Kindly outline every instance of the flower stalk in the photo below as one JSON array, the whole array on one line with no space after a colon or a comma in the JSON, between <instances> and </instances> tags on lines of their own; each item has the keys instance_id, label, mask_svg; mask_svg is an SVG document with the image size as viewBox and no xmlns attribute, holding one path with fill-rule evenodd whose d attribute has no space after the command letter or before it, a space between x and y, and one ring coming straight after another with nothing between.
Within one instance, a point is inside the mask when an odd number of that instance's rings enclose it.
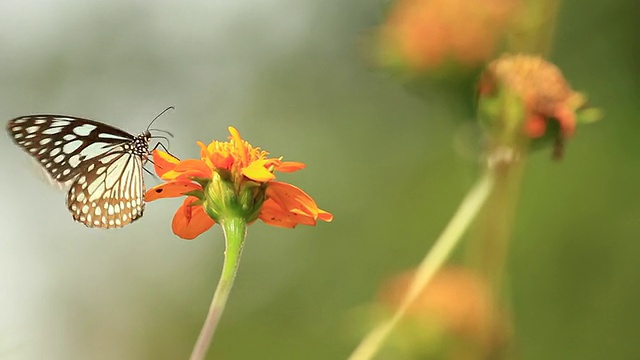
<instances>
[{"instance_id":1,"label":"flower stalk","mask_svg":"<svg viewBox=\"0 0 640 360\"><path fill-rule=\"evenodd\" d=\"M239 217L234 217L221 220L220 224L223 229L225 237L225 249L223 266L221 275L206 318L189 360L204 360L214 334L224 310L229 295L235 279L247 231L247 224L245 220Z\"/></svg>"},{"instance_id":2,"label":"flower stalk","mask_svg":"<svg viewBox=\"0 0 640 360\"><path fill-rule=\"evenodd\" d=\"M318 220L332 222L333 214L319 208L315 201L301 189L291 184L275 181L275 172L294 172L304 168L305 164L299 162L283 161L282 157L270 158L268 152L252 145L243 139L235 127L229 127L229 141L213 141L207 145L199 141L200 159L180 160L172 155L156 149L152 154L155 171L165 182L148 190L144 200L148 202L160 199L185 196L183 203L174 215L171 226L174 233L182 239L192 240L218 223L222 228L225 236L225 252L222 272L205 321L191 355L190 360L203 360L206 355L223 312L237 272L248 225L260 219L268 225L294 229L299 224L315 226Z\"/></svg>"},{"instance_id":3,"label":"flower stalk","mask_svg":"<svg viewBox=\"0 0 640 360\"><path fill-rule=\"evenodd\" d=\"M492 285L494 294L499 294L502 287L502 281L515 214L515 210L519 194L519 190L525 165L525 159L521 158L517 161L490 169L495 182L494 190L487 200L485 210L479 215L474 227L467 251L468 263L472 265L484 275L488 283Z\"/></svg>"},{"instance_id":4,"label":"flower stalk","mask_svg":"<svg viewBox=\"0 0 640 360\"><path fill-rule=\"evenodd\" d=\"M365 337L351 355L348 360L364 360L371 359L378 351L388 336L403 318L410 307L416 300L422 290L431 280L436 273L447 260L482 207L494 188L495 183L492 172L485 172L469 192L448 224L418 267L414 278L401 304L392 317L375 328Z\"/></svg>"}]
</instances>

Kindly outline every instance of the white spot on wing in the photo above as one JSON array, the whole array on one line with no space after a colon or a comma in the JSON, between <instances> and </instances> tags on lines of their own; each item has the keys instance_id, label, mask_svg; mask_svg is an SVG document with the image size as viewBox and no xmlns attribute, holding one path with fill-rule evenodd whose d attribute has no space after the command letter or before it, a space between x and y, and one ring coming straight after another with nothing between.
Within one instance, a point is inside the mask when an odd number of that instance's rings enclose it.
<instances>
[{"instance_id":1,"label":"white spot on wing","mask_svg":"<svg viewBox=\"0 0 640 360\"><path fill-rule=\"evenodd\" d=\"M78 135L81 136L88 136L91 132L97 128L95 125L89 124L84 124L73 128L73 132Z\"/></svg>"},{"instance_id":2,"label":"white spot on wing","mask_svg":"<svg viewBox=\"0 0 640 360\"><path fill-rule=\"evenodd\" d=\"M76 155L73 156L69 158L68 163L71 166L75 168L76 167L80 164L80 156L76 154Z\"/></svg>"},{"instance_id":3,"label":"white spot on wing","mask_svg":"<svg viewBox=\"0 0 640 360\"><path fill-rule=\"evenodd\" d=\"M39 127L40 126L31 126L26 128L27 133L32 134L38 131Z\"/></svg>"},{"instance_id":4,"label":"white spot on wing","mask_svg":"<svg viewBox=\"0 0 640 360\"><path fill-rule=\"evenodd\" d=\"M127 138L123 138L122 136L113 135L108 133L100 133L99 135L98 133L98 138L107 139L114 139L127 140L131 140Z\"/></svg>"},{"instance_id":5,"label":"white spot on wing","mask_svg":"<svg viewBox=\"0 0 640 360\"><path fill-rule=\"evenodd\" d=\"M76 140L66 144L63 146L63 150L66 154L70 154L77 150L82 144L82 141L78 140Z\"/></svg>"},{"instance_id":6,"label":"white spot on wing","mask_svg":"<svg viewBox=\"0 0 640 360\"><path fill-rule=\"evenodd\" d=\"M52 135L60 133L62 129L61 127L51 127L42 131L42 134L48 135Z\"/></svg>"}]
</instances>

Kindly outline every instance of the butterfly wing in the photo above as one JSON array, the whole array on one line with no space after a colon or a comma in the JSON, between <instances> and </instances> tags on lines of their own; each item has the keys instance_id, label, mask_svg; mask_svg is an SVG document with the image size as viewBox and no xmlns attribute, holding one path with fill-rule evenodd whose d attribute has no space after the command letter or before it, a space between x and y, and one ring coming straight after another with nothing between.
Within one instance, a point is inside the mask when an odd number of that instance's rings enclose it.
<instances>
[{"instance_id":1,"label":"butterfly wing","mask_svg":"<svg viewBox=\"0 0 640 360\"><path fill-rule=\"evenodd\" d=\"M127 144L122 146L115 147L103 155L92 160L89 163L70 187L67 198L67 205L75 220L81 222L89 227L116 228L124 226L141 217L144 209L143 195L145 191L143 179L143 158L126 149L131 145Z\"/></svg>"},{"instance_id":2,"label":"butterfly wing","mask_svg":"<svg viewBox=\"0 0 640 360\"><path fill-rule=\"evenodd\" d=\"M149 152L148 147L149 133L136 136L97 121L75 117L55 115L29 115L10 120L7 129L14 142L36 159L51 179L60 184L69 185L69 191L67 195L67 205L74 219L89 227L112 228L122 227L141 217L144 209L143 195L144 193L143 166Z\"/></svg>"},{"instance_id":3,"label":"butterfly wing","mask_svg":"<svg viewBox=\"0 0 640 360\"><path fill-rule=\"evenodd\" d=\"M89 160L116 148L121 144L134 141L134 136L111 126L92 120L68 116L52 115L29 115L10 120L7 129L14 142L37 160L50 177L57 182L64 183L76 178L79 173Z\"/></svg>"}]
</instances>

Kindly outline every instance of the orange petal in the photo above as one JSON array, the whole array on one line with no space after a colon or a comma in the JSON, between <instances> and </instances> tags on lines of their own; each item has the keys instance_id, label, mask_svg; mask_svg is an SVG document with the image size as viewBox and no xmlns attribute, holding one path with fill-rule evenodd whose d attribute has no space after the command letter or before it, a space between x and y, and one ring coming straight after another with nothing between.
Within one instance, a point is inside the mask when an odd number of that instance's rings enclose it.
<instances>
[{"instance_id":1,"label":"orange petal","mask_svg":"<svg viewBox=\"0 0 640 360\"><path fill-rule=\"evenodd\" d=\"M267 159L263 160L258 160L253 162L246 167L242 169L242 174L248 178L255 181L260 182L267 182L273 179L275 179L275 175L264 166L271 160Z\"/></svg>"},{"instance_id":2,"label":"orange petal","mask_svg":"<svg viewBox=\"0 0 640 360\"><path fill-rule=\"evenodd\" d=\"M210 159L213 167L217 169L225 169L230 170L234 162L234 158L231 153L227 152L217 151L212 153Z\"/></svg>"},{"instance_id":3,"label":"orange petal","mask_svg":"<svg viewBox=\"0 0 640 360\"><path fill-rule=\"evenodd\" d=\"M183 239L190 240L195 238L213 226L215 223L206 213L201 205L197 205L191 206L192 203L198 200L196 197L188 196L175 214L172 223L172 231L178 236Z\"/></svg>"},{"instance_id":4,"label":"orange petal","mask_svg":"<svg viewBox=\"0 0 640 360\"><path fill-rule=\"evenodd\" d=\"M192 178L196 177L201 178L212 178L212 170L203 161L194 159L186 159L188 160L183 160L178 163L173 170L165 173L161 178L165 180L172 180L180 178Z\"/></svg>"},{"instance_id":5,"label":"orange petal","mask_svg":"<svg viewBox=\"0 0 640 360\"><path fill-rule=\"evenodd\" d=\"M319 209L318 218L319 219L326 222L330 222L333 221L333 216L332 214L321 209Z\"/></svg>"},{"instance_id":6,"label":"orange petal","mask_svg":"<svg viewBox=\"0 0 640 360\"><path fill-rule=\"evenodd\" d=\"M575 112L570 109L563 107L559 107L554 111L554 116L559 122L561 127L562 133L565 137L569 137L575 132L576 124L576 119Z\"/></svg>"},{"instance_id":7,"label":"orange petal","mask_svg":"<svg viewBox=\"0 0 640 360\"><path fill-rule=\"evenodd\" d=\"M205 162L207 165L211 167L212 165L210 159L209 160L210 156L208 149L208 147L203 143L199 141L197 141L197 144L200 148L200 156L201 160Z\"/></svg>"},{"instance_id":8,"label":"orange petal","mask_svg":"<svg viewBox=\"0 0 640 360\"><path fill-rule=\"evenodd\" d=\"M259 217L264 223L268 225L286 228L294 228L299 224L310 225L312 226L316 224L315 220L312 218L292 213L283 208L271 199L268 199L263 203Z\"/></svg>"},{"instance_id":9,"label":"orange petal","mask_svg":"<svg viewBox=\"0 0 640 360\"><path fill-rule=\"evenodd\" d=\"M240 159L243 167L249 165L249 161L248 150L245 145L238 131L234 127L230 126L227 128L231 135L230 138L231 142L235 144L235 148L238 153L241 157Z\"/></svg>"},{"instance_id":10,"label":"orange petal","mask_svg":"<svg viewBox=\"0 0 640 360\"><path fill-rule=\"evenodd\" d=\"M303 163L299 162L282 162L274 169L277 171L289 173L297 171L305 168L307 166Z\"/></svg>"},{"instance_id":11,"label":"orange petal","mask_svg":"<svg viewBox=\"0 0 640 360\"><path fill-rule=\"evenodd\" d=\"M167 172L174 169L179 162L179 160L173 156L163 151L157 149L152 152L154 167L156 174L160 177Z\"/></svg>"},{"instance_id":12,"label":"orange petal","mask_svg":"<svg viewBox=\"0 0 640 360\"><path fill-rule=\"evenodd\" d=\"M230 152L223 149L220 149L215 145L219 143L213 140L208 146L203 143L198 141L197 143L201 150L201 159L210 167L214 169L230 169L234 161L234 159Z\"/></svg>"},{"instance_id":13,"label":"orange petal","mask_svg":"<svg viewBox=\"0 0 640 360\"><path fill-rule=\"evenodd\" d=\"M197 144L200 148L200 155L202 160L203 160L209 157L209 153L207 145L206 145L200 141L197 141Z\"/></svg>"},{"instance_id":14,"label":"orange petal","mask_svg":"<svg viewBox=\"0 0 640 360\"><path fill-rule=\"evenodd\" d=\"M267 199L261 208L260 219L270 225L292 228L298 224L309 225L316 225L316 220L319 219L328 222L333 221L333 215L325 211L318 208L314 200L302 190L290 184L276 181L271 181L266 189Z\"/></svg>"},{"instance_id":15,"label":"orange petal","mask_svg":"<svg viewBox=\"0 0 640 360\"><path fill-rule=\"evenodd\" d=\"M524 129L525 134L531 138L538 138L544 135L546 131L546 120L542 116L538 115L531 115L526 121Z\"/></svg>"},{"instance_id":16,"label":"orange petal","mask_svg":"<svg viewBox=\"0 0 640 360\"><path fill-rule=\"evenodd\" d=\"M275 181L271 181L268 186L266 192L267 197L272 199L285 210L299 214L303 214L311 217L316 218L319 212L317 205L313 199L301 189L293 185L286 183Z\"/></svg>"},{"instance_id":17,"label":"orange petal","mask_svg":"<svg viewBox=\"0 0 640 360\"><path fill-rule=\"evenodd\" d=\"M202 187L198 184L188 181L171 181L153 187L146 192L145 197L145 201L148 202L163 198L179 197L190 191L202 190Z\"/></svg>"}]
</instances>

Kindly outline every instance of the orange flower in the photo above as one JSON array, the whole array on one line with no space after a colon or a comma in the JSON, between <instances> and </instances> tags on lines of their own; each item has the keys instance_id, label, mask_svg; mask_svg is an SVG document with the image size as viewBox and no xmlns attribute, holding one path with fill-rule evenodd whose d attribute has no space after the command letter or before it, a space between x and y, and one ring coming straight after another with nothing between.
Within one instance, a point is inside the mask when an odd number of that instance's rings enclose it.
<instances>
[{"instance_id":1,"label":"orange flower","mask_svg":"<svg viewBox=\"0 0 640 360\"><path fill-rule=\"evenodd\" d=\"M446 266L438 271L431 282L421 290L419 295L408 309L404 320L407 325L404 329L403 339L407 339L408 348L422 349L425 345L436 349L446 333L454 336L452 340L463 340L462 344L474 345L467 349L454 341L451 353L461 356L452 356L448 358L488 358L479 353L490 352L500 346L507 336L507 324L496 305L495 299L486 281L478 274L468 269L457 266ZM415 271L406 271L391 278L383 285L378 294L379 303L386 309L394 311L401 305L415 276Z\"/></svg>"},{"instance_id":2,"label":"orange flower","mask_svg":"<svg viewBox=\"0 0 640 360\"><path fill-rule=\"evenodd\" d=\"M532 138L538 138L545 134L547 127L547 121L552 119L558 121L562 136L566 138L574 133L576 126L576 110L584 104L584 98L580 93L574 92L557 67L538 56L518 55L504 55L491 63L483 75L480 86L480 95L490 95L499 84L510 89L521 97L527 117L523 129L526 135Z\"/></svg>"},{"instance_id":3,"label":"orange flower","mask_svg":"<svg viewBox=\"0 0 640 360\"><path fill-rule=\"evenodd\" d=\"M406 66L411 70L421 71L435 68L450 60L468 66L476 65L486 60L493 54L504 31L518 8L519 0L398 0L393 4L387 20L379 31L381 62L391 65L398 63Z\"/></svg>"},{"instance_id":4,"label":"orange flower","mask_svg":"<svg viewBox=\"0 0 640 360\"><path fill-rule=\"evenodd\" d=\"M297 162L285 162L278 158L268 158L268 152L254 147L243 139L235 128L229 127L230 136L228 142L213 141L208 145L198 142L200 149L200 159L179 160L166 152L154 149L153 156L155 171L166 182L148 190L145 196L145 202L164 198L188 196L174 216L172 224L173 233L184 239L193 239L227 217L242 217L248 224L260 218L266 224L293 229L297 224L315 225L318 219L329 223L333 218L332 214L320 209L312 198L300 189L290 184L276 181L274 171L293 172L304 168L305 164Z\"/></svg>"},{"instance_id":5,"label":"orange flower","mask_svg":"<svg viewBox=\"0 0 640 360\"><path fill-rule=\"evenodd\" d=\"M512 133L497 136L497 138L512 138L524 144L533 140L536 146L549 143L551 139L554 143L553 157L557 159L562 156L565 141L575 133L577 124L595 121L600 117L597 109L586 108L586 99L584 95L573 90L559 69L551 63L538 56L505 54L489 64L481 77L479 87L480 103L479 108L486 113L487 125L495 131L506 131ZM517 106L500 114L495 113L497 102L504 101L509 98L508 103ZM520 115L505 117L507 113Z\"/></svg>"}]
</instances>

